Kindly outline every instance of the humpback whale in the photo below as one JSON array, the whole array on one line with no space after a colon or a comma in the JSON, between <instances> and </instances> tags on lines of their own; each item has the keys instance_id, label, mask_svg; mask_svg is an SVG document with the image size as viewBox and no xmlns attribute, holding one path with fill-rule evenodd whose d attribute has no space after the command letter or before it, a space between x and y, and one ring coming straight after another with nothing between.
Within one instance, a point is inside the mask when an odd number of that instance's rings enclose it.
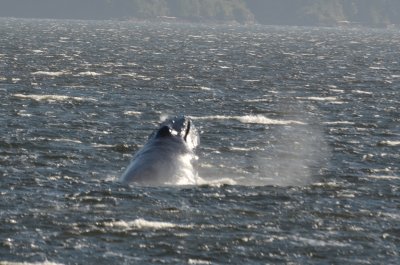
<instances>
[{"instance_id":1,"label":"humpback whale","mask_svg":"<svg viewBox=\"0 0 400 265\"><path fill-rule=\"evenodd\" d=\"M198 159L194 152L199 143L199 134L190 118L186 116L178 116L166 120L162 122L158 129L151 133L146 144L134 155L131 162L120 177L120 181L126 183L132 183L140 185L192 185L196 184L197 174L193 163Z\"/></svg>"}]
</instances>

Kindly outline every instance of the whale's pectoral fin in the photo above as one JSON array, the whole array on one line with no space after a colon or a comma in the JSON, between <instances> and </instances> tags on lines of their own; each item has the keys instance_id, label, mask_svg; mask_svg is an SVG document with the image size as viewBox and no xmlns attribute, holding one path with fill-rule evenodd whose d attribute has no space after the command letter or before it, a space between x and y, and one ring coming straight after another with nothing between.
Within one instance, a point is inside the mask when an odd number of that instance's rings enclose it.
<instances>
[{"instance_id":1,"label":"whale's pectoral fin","mask_svg":"<svg viewBox=\"0 0 400 265\"><path fill-rule=\"evenodd\" d=\"M184 139L186 143L187 140L187 137L190 131L191 122L189 119L188 123L185 133Z\"/></svg>"},{"instance_id":2,"label":"whale's pectoral fin","mask_svg":"<svg viewBox=\"0 0 400 265\"><path fill-rule=\"evenodd\" d=\"M167 126L163 126L163 127L159 129L156 135L156 138L167 137L173 136L172 135L170 128Z\"/></svg>"}]
</instances>

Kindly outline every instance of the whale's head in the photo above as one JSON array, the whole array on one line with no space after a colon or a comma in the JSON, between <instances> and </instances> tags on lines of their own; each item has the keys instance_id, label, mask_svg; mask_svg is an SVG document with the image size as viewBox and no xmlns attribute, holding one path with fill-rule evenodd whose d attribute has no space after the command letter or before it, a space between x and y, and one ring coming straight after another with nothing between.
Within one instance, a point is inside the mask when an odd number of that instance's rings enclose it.
<instances>
[{"instance_id":1,"label":"whale's head","mask_svg":"<svg viewBox=\"0 0 400 265\"><path fill-rule=\"evenodd\" d=\"M187 148L191 150L195 149L199 144L199 136L198 132L190 118L182 115L183 116L177 116L166 120L160 125L159 129L154 132L150 135L149 139L158 139L160 140L169 138L173 138L178 139L184 142Z\"/></svg>"},{"instance_id":2,"label":"whale's head","mask_svg":"<svg viewBox=\"0 0 400 265\"><path fill-rule=\"evenodd\" d=\"M154 131L150 136L146 144L135 154L131 163L119 179L123 182L132 182L141 185L162 185L166 184L170 185L181 184L190 185L196 183L197 175L194 163L197 159L195 153L195 149L199 144L199 134L190 118L186 116L178 116L166 120L160 124L159 128Z\"/></svg>"}]
</instances>

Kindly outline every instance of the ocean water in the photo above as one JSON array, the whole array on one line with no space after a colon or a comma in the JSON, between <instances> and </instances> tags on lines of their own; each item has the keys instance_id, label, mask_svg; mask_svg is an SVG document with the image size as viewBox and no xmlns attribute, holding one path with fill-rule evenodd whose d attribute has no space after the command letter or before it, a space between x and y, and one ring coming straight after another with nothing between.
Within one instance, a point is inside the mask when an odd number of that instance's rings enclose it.
<instances>
[{"instance_id":1,"label":"ocean water","mask_svg":"<svg viewBox=\"0 0 400 265\"><path fill-rule=\"evenodd\" d=\"M0 264L400 264L400 244L400 30L342 29L251 26L253 27L105 21L29 20L2 18L0 22L0 136ZM173 185L165 187L141 187L119 183L118 179L133 155L146 141L148 136L165 117L179 114L189 115L200 132L201 144L197 151L199 176L204 180L196 185Z\"/></svg>"}]
</instances>

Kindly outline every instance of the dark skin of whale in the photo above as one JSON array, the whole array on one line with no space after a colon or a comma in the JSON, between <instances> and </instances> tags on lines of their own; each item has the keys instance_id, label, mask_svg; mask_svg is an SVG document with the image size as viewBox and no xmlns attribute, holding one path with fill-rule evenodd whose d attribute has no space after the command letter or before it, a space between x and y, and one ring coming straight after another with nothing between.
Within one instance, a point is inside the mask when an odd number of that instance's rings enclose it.
<instances>
[{"instance_id":1,"label":"dark skin of whale","mask_svg":"<svg viewBox=\"0 0 400 265\"><path fill-rule=\"evenodd\" d=\"M195 150L199 143L199 135L191 119L185 116L178 116L162 122L160 127L151 134L147 142L133 157L132 161L121 176L120 181L124 183L140 185L154 186L158 185L195 184L197 175L193 163L196 159Z\"/></svg>"}]
</instances>

